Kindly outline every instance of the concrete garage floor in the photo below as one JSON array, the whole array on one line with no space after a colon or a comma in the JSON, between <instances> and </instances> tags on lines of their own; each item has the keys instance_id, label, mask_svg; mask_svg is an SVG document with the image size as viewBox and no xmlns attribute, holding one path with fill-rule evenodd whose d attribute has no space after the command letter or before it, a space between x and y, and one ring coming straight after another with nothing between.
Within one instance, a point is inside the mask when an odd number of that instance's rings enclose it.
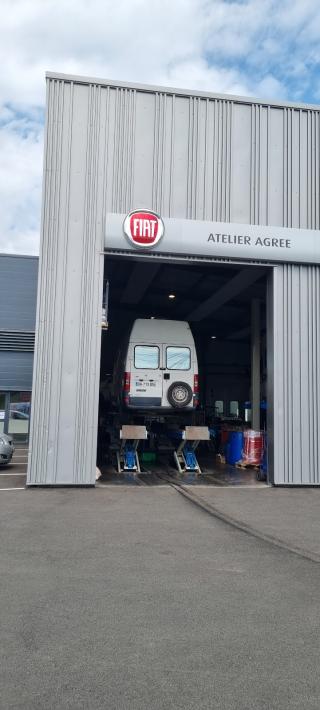
<instances>
[{"instance_id":1,"label":"concrete garage floor","mask_svg":"<svg viewBox=\"0 0 320 710\"><path fill-rule=\"evenodd\" d=\"M257 471L254 467L242 468L220 463L212 453L211 456L199 455L199 463L202 471L201 475L191 472L184 474L179 474L175 465L171 460L172 456L163 456L155 463L141 463L141 473L135 476L128 474L117 474L116 463L109 463L101 468L102 474L100 483L107 485L111 483L116 484L130 483L138 485L142 484L147 485L162 485L163 481L162 476L168 476L175 480L183 482L189 485L198 486L208 485L217 486L242 486L265 487L266 483L257 481Z\"/></svg>"},{"instance_id":2,"label":"concrete garage floor","mask_svg":"<svg viewBox=\"0 0 320 710\"><path fill-rule=\"evenodd\" d=\"M18 710L50 709L167 710L259 710L318 709L320 697L319 657L320 607L319 596L320 564L236 529L200 509L169 486L107 486L96 489L40 489L0 491L2 615L0 619L2 708ZM252 516L255 505L272 518L273 531L277 528L279 516L292 520L291 531L303 524L314 531L304 541L306 548L319 533L318 507L320 491L286 491L275 489L216 489L215 504ZM202 487L201 495L206 496L208 488Z\"/></svg>"},{"instance_id":3,"label":"concrete garage floor","mask_svg":"<svg viewBox=\"0 0 320 710\"><path fill-rule=\"evenodd\" d=\"M170 457L164 455L157 464L142 464L142 473L135 480L132 476L117 474L115 463L109 464L103 467L103 476L100 480L101 484L134 485L163 485L158 473L168 475L189 485L200 486L247 486L260 487L266 484L257 482L256 475L256 470L252 468L242 469L220 463L213 454L204 454L202 451L199 460L202 470L201 477L191 473L183 477L179 476L175 466L170 463ZM8 488L23 488L26 483L26 478L28 455L28 449L26 444L15 443L15 450L11 464L7 466L0 466L0 490Z\"/></svg>"}]
</instances>

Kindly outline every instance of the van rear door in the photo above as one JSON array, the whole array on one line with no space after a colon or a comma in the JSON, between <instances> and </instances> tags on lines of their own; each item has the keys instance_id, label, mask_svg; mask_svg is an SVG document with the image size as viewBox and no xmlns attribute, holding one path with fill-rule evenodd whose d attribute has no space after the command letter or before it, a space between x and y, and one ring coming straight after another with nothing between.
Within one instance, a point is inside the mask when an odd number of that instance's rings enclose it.
<instances>
[{"instance_id":1,"label":"van rear door","mask_svg":"<svg viewBox=\"0 0 320 710\"><path fill-rule=\"evenodd\" d=\"M162 405L165 407L171 406L176 409L189 408L194 408L194 375L197 374L197 361L193 346L175 345L168 343L163 345L163 351L162 355L164 368L163 377L163 396Z\"/></svg>"},{"instance_id":2,"label":"van rear door","mask_svg":"<svg viewBox=\"0 0 320 710\"><path fill-rule=\"evenodd\" d=\"M159 345L151 344L146 345L142 344L135 344L132 349L132 363L131 372L132 374L130 386L130 402L129 406L136 407L161 407L163 391L163 383L162 372L160 371L161 363L161 349Z\"/></svg>"}]
</instances>

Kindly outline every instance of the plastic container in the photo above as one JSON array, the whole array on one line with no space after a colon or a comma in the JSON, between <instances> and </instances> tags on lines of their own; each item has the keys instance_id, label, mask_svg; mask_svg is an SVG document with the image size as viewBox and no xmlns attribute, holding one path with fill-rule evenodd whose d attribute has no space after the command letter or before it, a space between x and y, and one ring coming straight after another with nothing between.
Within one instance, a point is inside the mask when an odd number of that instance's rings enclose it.
<instances>
[{"instance_id":1,"label":"plastic container","mask_svg":"<svg viewBox=\"0 0 320 710\"><path fill-rule=\"evenodd\" d=\"M226 463L232 465L233 465L240 461L242 457L243 448L244 436L242 431L229 431L228 441L226 447Z\"/></svg>"},{"instance_id":2,"label":"plastic container","mask_svg":"<svg viewBox=\"0 0 320 710\"><path fill-rule=\"evenodd\" d=\"M244 432L244 442L242 459L242 463L247 464L261 466L264 450L264 437L263 432L259 431L249 430Z\"/></svg>"}]
</instances>

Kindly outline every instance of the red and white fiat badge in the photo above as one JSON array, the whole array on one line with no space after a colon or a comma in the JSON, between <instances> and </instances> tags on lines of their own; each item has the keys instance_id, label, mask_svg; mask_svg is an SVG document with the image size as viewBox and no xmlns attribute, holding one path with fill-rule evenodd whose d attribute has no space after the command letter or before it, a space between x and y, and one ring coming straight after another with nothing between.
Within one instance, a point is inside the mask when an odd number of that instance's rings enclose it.
<instances>
[{"instance_id":1,"label":"red and white fiat badge","mask_svg":"<svg viewBox=\"0 0 320 710\"><path fill-rule=\"evenodd\" d=\"M164 233L164 227L163 220L157 214L152 211L143 209L145 210L135 210L130 212L125 219L123 226L125 235L134 246L142 248L150 248L155 246L161 239Z\"/></svg>"}]
</instances>

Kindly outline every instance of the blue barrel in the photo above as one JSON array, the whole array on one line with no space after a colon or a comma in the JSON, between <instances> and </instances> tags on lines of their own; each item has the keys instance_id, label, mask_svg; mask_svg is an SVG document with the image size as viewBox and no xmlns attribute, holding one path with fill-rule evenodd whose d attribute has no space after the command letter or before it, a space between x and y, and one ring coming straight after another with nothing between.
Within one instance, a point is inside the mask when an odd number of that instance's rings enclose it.
<instances>
[{"instance_id":1,"label":"blue barrel","mask_svg":"<svg viewBox=\"0 0 320 710\"><path fill-rule=\"evenodd\" d=\"M226 449L226 462L231 465L233 465L241 460L242 456L243 446L243 432L239 431L233 431L229 433L228 441Z\"/></svg>"}]
</instances>

